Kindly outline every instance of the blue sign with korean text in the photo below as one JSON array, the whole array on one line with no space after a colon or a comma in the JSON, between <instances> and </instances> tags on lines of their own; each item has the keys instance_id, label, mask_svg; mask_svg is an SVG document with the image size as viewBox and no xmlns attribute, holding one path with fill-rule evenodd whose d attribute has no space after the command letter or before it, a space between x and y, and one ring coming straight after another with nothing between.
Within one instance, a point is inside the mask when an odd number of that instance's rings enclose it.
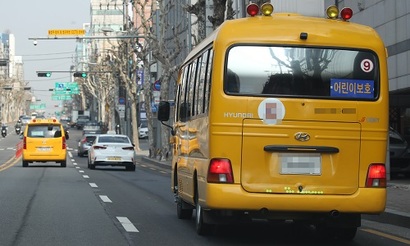
<instances>
[{"instance_id":1,"label":"blue sign with korean text","mask_svg":"<svg viewBox=\"0 0 410 246\"><path fill-rule=\"evenodd\" d=\"M374 81L372 80L345 79L331 79L330 84L330 96L333 97L350 98L369 99L373 99L375 94L374 89Z\"/></svg>"}]
</instances>

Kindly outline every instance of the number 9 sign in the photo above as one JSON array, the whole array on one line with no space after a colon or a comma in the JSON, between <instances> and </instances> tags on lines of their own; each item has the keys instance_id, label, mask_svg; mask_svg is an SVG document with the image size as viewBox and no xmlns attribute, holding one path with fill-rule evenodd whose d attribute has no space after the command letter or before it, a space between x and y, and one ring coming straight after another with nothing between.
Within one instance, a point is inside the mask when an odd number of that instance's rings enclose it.
<instances>
[{"instance_id":1,"label":"number 9 sign","mask_svg":"<svg viewBox=\"0 0 410 246\"><path fill-rule=\"evenodd\" d=\"M362 70L367 73L371 72L373 70L374 66L373 62L369 59L364 59L361 63L360 65Z\"/></svg>"}]
</instances>

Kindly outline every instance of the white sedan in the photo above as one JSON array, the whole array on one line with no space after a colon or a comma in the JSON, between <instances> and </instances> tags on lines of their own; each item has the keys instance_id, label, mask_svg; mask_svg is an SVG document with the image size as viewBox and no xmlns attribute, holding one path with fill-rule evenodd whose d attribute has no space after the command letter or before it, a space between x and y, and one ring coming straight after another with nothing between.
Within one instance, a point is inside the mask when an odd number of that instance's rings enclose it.
<instances>
[{"instance_id":1,"label":"white sedan","mask_svg":"<svg viewBox=\"0 0 410 246\"><path fill-rule=\"evenodd\" d=\"M131 141L126 135L110 134L103 134L97 136L94 141L92 145L88 151L88 168L93 169L97 166L125 166L127 171L135 171L136 159L136 154L135 150L134 145Z\"/></svg>"}]
</instances>

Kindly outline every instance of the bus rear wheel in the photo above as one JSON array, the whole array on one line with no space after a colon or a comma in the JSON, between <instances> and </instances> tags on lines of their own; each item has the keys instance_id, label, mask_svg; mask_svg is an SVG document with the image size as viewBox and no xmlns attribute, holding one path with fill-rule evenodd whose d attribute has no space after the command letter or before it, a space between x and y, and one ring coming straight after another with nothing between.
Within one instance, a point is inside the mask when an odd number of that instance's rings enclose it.
<instances>
[{"instance_id":1,"label":"bus rear wheel","mask_svg":"<svg viewBox=\"0 0 410 246\"><path fill-rule=\"evenodd\" d=\"M204 212L200 204L199 203L198 198L196 198L196 219L195 217L196 231L198 235L200 235L205 236L210 234L212 230L213 226L204 222Z\"/></svg>"}]
</instances>

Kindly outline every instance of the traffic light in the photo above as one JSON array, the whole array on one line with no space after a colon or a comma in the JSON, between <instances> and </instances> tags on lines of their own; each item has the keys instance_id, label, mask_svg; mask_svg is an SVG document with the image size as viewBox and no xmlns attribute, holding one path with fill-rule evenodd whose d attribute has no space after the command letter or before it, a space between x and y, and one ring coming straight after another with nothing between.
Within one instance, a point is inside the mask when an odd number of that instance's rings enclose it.
<instances>
[{"instance_id":1,"label":"traffic light","mask_svg":"<svg viewBox=\"0 0 410 246\"><path fill-rule=\"evenodd\" d=\"M87 77L87 73L85 72L75 72L74 75L74 77L79 77L86 78Z\"/></svg>"},{"instance_id":2,"label":"traffic light","mask_svg":"<svg viewBox=\"0 0 410 246\"><path fill-rule=\"evenodd\" d=\"M37 76L40 77L51 77L51 72L37 72Z\"/></svg>"}]
</instances>

